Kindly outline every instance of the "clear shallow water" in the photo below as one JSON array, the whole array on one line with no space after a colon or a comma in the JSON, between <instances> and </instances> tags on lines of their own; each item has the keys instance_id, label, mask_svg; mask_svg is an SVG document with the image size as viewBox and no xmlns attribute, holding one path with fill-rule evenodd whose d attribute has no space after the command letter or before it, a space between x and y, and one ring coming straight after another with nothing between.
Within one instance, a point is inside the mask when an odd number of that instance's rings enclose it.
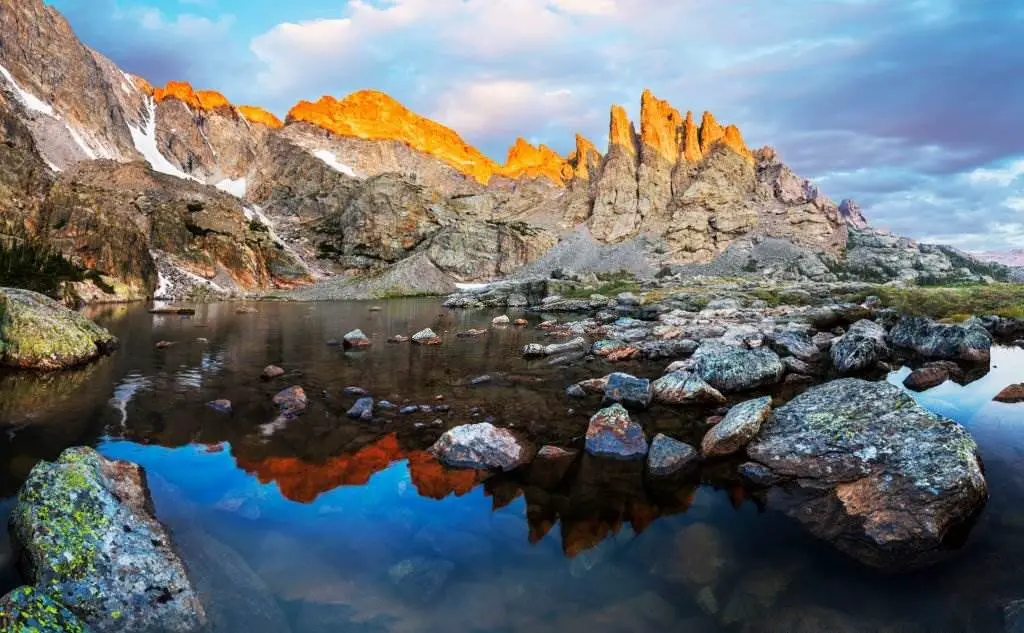
<instances>
[{"instance_id":1,"label":"clear shallow water","mask_svg":"<svg viewBox=\"0 0 1024 633\"><path fill-rule=\"evenodd\" d=\"M0 375L0 513L6 513L21 481L38 459L52 459L69 445L92 444L109 456L140 462L148 472L158 515L172 529L196 583L207 596L216 630L233 631L549 631L844 631L911 632L1002 631L1002 605L1024 595L1024 408L990 401L1006 385L1024 379L1024 352L997 348L991 372L965 387L948 383L916 397L924 406L965 423L981 445L992 497L960 554L950 562L916 574L891 577L864 570L806 534L787 518L764 510L758 494L744 489L729 462L709 467L690 483L654 487L642 476L642 466L581 458L565 472L528 471L500 477L443 469L424 452L446 427L492 416L536 441L578 448L596 403L568 401L562 389L574 380L608 373L602 363L558 367L519 358L518 348L543 338L537 330L498 329L479 339L456 339L455 330L486 326L494 313L448 313L433 300L384 302L376 313L365 303L261 304L257 314L236 314L233 304L203 306L194 318L152 316L139 307L112 307L91 314L117 333L124 345L117 354L82 370L48 377ZM355 423L344 416L353 401L341 392L356 384L396 403L449 404L451 412L397 416L386 423ZM640 417L649 435L659 432L698 442L709 411L656 408ZM275 426L274 392L301 383L311 399L306 415ZM385 337L429 326L446 335L440 347L388 345ZM348 354L326 343L359 326L375 339L371 351ZM0 545L0 592L19 584L5 539ZM258 374L270 362L287 369L285 378L263 383ZM218 414L204 405L217 397L234 401L232 415ZM661 363L624 366L625 370L653 377L663 368ZM487 386L469 386L469 380L485 373L494 378ZM160 339L176 343L165 351L153 348ZM908 369L889 377L898 384Z\"/></svg>"}]
</instances>

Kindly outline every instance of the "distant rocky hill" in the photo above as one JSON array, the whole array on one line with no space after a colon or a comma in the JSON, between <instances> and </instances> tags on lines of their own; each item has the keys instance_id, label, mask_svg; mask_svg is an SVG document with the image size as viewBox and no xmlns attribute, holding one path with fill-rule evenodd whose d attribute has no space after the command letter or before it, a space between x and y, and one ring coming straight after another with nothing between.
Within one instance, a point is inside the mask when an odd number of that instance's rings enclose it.
<instances>
[{"instance_id":1,"label":"distant rocky hill","mask_svg":"<svg viewBox=\"0 0 1024 633\"><path fill-rule=\"evenodd\" d=\"M617 264L644 276L660 270L728 270L737 252L762 253L766 244L783 244L798 256L786 265L764 266L748 257L735 273L821 277L863 274L874 279L962 280L1003 273L959 253L873 233L855 202L833 203L810 182L794 174L769 147L750 151L736 125L721 125L711 113L683 113L647 90L642 94L638 129L619 105L611 109L607 150L579 135L569 157L518 138L501 165L470 145L453 130L412 112L384 93L368 91L298 103L283 120L255 105L233 105L220 93L176 81L157 88L81 44L62 16L39 0L0 0L0 227L5 235L44 242L84 269L100 273L109 282L75 291L87 300L177 295L197 289L215 293L262 291L318 284L308 297L336 297L450 291L456 282L486 281L528 271L543 276L546 261L572 270Z\"/></svg>"}]
</instances>

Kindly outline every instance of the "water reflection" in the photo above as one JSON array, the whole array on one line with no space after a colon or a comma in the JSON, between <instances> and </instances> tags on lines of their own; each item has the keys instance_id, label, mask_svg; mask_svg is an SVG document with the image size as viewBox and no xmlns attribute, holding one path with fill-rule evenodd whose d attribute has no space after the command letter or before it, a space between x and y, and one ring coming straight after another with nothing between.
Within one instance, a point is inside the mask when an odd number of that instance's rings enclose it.
<instances>
[{"instance_id":1,"label":"water reflection","mask_svg":"<svg viewBox=\"0 0 1024 633\"><path fill-rule=\"evenodd\" d=\"M384 302L376 313L367 304L261 305L257 314L237 314L229 304L201 306L194 317L155 315L119 306L102 315L125 344L116 355L77 372L44 376L6 374L0 381L0 514L33 464L73 444L95 444L108 455L140 462L147 468L158 513L172 530L221 631L417 631L451 628L479 631L920 631L1002 631L1002 605L1024 596L1024 570L1024 421L1021 406L990 402L995 393L1024 376L1024 352L998 347L989 373L913 395L924 405L967 424L981 446L993 497L958 558L921 574L889 578L861 569L780 515L765 511L761 493L744 487L733 462L716 463L681 481L655 482L645 478L641 465L595 459L578 453L565 459L540 460L517 472L499 475L446 469L425 451L451 425L493 417L535 441L577 450L596 402L568 401L564 385L608 370L581 360L564 368L519 358L520 346L545 339L535 328L492 330L482 338L458 339L454 332L487 325L494 313L448 313L429 301ZM655 408L639 416L649 435L662 432L696 444L713 410ZM354 422L345 415L353 400L342 393L348 385L364 386L377 398L427 408L416 413L381 412L373 423ZM310 401L305 413L265 431L279 416L272 395L291 384L303 385ZM444 346L425 348L384 343L388 336L425 327L443 333ZM371 350L353 355L327 343L358 326L375 339ZM0 592L19 581L0 539ZM287 370L279 380L260 380L261 369L272 362ZM220 397L233 401L232 413L218 413L204 404ZM651 378L663 369L660 364L623 366ZM790 385L775 395L784 401L802 387ZM496 379L476 386L472 378L487 374ZM899 385L909 369L888 376Z\"/></svg>"}]
</instances>

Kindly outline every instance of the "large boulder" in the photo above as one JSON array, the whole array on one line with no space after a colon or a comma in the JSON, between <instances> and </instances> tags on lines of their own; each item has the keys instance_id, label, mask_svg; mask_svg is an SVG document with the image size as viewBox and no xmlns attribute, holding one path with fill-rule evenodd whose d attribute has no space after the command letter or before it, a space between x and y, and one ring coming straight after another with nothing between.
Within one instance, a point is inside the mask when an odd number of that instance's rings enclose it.
<instances>
[{"instance_id":1,"label":"large boulder","mask_svg":"<svg viewBox=\"0 0 1024 633\"><path fill-rule=\"evenodd\" d=\"M41 462L35 466L21 489L11 515L10 526L26 579L68 608L97 632L148 630L180 632L195 631L205 624L206 614L166 529L155 519L143 470L134 463L104 459L92 448L75 448L66 450L55 463Z\"/></svg>"},{"instance_id":2,"label":"large boulder","mask_svg":"<svg viewBox=\"0 0 1024 633\"><path fill-rule=\"evenodd\" d=\"M586 436L585 448L588 453L595 456L626 460L641 459L648 453L648 445L642 426L630 418L629 412L618 403L597 412L590 420Z\"/></svg>"},{"instance_id":3,"label":"large boulder","mask_svg":"<svg viewBox=\"0 0 1024 633\"><path fill-rule=\"evenodd\" d=\"M853 324L843 336L834 342L830 350L830 355L836 371L841 374L848 374L868 370L874 367L889 354L889 349L885 341L886 333L884 328L876 322L865 320L860 320Z\"/></svg>"},{"instance_id":4,"label":"large boulder","mask_svg":"<svg viewBox=\"0 0 1024 633\"><path fill-rule=\"evenodd\" d=\"M7 633L88 633L88 627L66 608L43 592L33 587L23 586L12 591L0 600L0 631Z\"/></svg>"},{"instance_id":5,"label":"large boulder","mask_svg":"<svg viewBox=\"0 0 1024 633\"><path fill-rule=\"evenodd\" d=\"M118 340L105 329L76 312L41 294L21 289L0 288L0 366L28 369L54 370L67 368L87 362L116 348Z\"/></svg>"},{"instance_id":6,"label":"large boulder","mask_svg":"<svg viewBox=\"0 0 1024 633\"><path fill-rule=\"evenodd\" d=\"M943 557L947 538L960 531L986 502L987 490L975 443L965 429L953 421L923 410L910 396L892 384L847 378L816 386L777 410L746 449L751 459L798 483L790 492L772 497L812 532L867 565L891 570L924 566Z\"/></svg>"},{"instance_id":7,"label":"large boulder","mask_svg":"<svg viewBox=\"0 0 1024 633\"><path fill-rule=\"evenodd\" d=\"M451 429L441 436L430 450L444 464L452 467L484 470L499 469L505 471L510 471L526 463L529 458L526 448L511 431L486 422L459 426Z\"/></svg>"},{"instance_id":8,"label":"large boulder","mask_svg":"<svg viewBox=\"0 0 1024 633\"><path fill-rule=\"evenodd\" d=\"M771 415L771 397L767 396L738 404L732 407L721 422L714 426L707 432L702 441L702 451L705 457L725 457L741 451L758 433L763 423Z\"/></svg>"},{"instance_id":9,"label":"large boulder","mask_svg":"<svg viewBox=\"0 0 1024 633\"><path fill-rule=\"evenodd\" d=\"M903 317L889 333L889 341L896 346L912 350L924 357L946 360L986 363L990 360L991 336L978 321L972 320L960 325L938 324L925 317Z\"/></svg>"},{"instance_id":10,"label":"large boulder","mask_svg":"<svg viewBox=\"0 0 1024 633\"><path fill-rule=\"evenodd\" d=\"M764 347L752 349L748 349L712 342L703 344L694 354L694 371L711 386L723 393L739 392L774 385L781 381L785 372L785 368L778 355L770 349Z\"/></svg>"}]
</instances>

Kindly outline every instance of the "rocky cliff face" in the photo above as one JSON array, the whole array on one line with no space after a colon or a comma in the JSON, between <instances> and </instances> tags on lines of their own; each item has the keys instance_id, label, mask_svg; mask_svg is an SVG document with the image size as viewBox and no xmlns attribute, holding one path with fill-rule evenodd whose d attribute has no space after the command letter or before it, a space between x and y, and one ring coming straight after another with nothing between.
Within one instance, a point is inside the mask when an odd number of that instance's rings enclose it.
<instances>
[{"instance_id":1,"label":"rocky cliff face","mask_svg":"<svg viewBox=\"0 0 1024 633\"><path fill-rule=\"evenodd\" d=\"M607 151L578 135L573 152L564 157L548 147L517 139L501 165L470 145L457 132L413 112L382 92L368 91L298 103L283 120L255 105L234 105L222 94L177 81L156 88L82 45L60 15L37 0L0 0L0 120L6 144L0 146L0 221L52 243L80 265L111 274L141 294L155 292L168 275L231 289L260 289L304 283L318 276L378 274L403 262L441 282L485 280L507 275L543 258L566 234L585 235L599 248L618 253L634 244L650 264L705 264L724 255L732 245L782 239L801 249L841 259L847 250L849 230L868 225L854 202L837 205L783 164L772 149L749 150L738 127L720 124L711 113L683 112L646 90L641 96L638 127L618 105L611 110Z\"/></svg>"}]
</instances>

